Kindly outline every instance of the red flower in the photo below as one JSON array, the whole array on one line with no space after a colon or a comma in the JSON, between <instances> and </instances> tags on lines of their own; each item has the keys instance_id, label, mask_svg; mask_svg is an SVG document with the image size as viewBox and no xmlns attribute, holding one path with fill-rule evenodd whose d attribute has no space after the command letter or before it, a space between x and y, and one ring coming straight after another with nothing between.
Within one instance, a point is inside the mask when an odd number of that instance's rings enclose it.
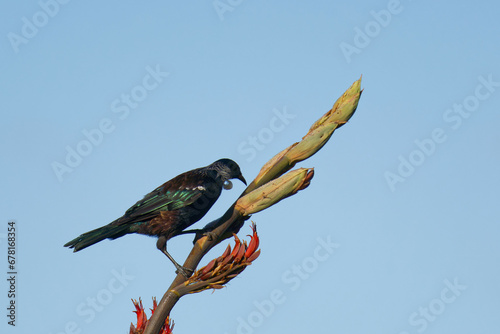
<instances>
[{"instance_id":1,"label":"red flower","mask_svg":"<svg viewBox=\"0 0 500 334\"><path fill-rule=\"evenodd\" d=\"M131 325L130 330L130 334L142 334L147 326L148 320L142 304L142 301L139 297L139 302L132 300L137 311L133 311L137 316L137 326ZM172 330L174 326L173 320L171 321L169 316L165 319L165 323L161 329L160 334L172 334ZM153 298L153 309L151 309L152 315L156 309L157 305L156 298Z\"/></svg>"},{"instance_id":2,"label":"red flower","mask_svg":"<svg viewBox=\"0 0 500 334\"><path fill-rule=\"evenodd\" d=\"M253 236L247 235L251 237L251 240L245 253L245 256L249 262L251 262L255 260L260 254L260 250L256 252L258 248L259 244L259 238L257 234L257 229L255 223L252 223L251 227L253 231Z\"/></svg>"},{"instance_id":3,"label":"red flower","mask_svg":"<svg viewBox=\"0 0 500 334\"><path fill-rule=\"evenodd\" d=\"M251 226L253 232L248 246L246 241L242 241L234 234L235 245L232 250L230 244L221 256L211 261L204 267L195 272L183 285L188 289L187 293L193 293L202 291L211 288L218 289L235 277L240 273L260 255L260 250L257 250L259 246L259 239L257 232L256 226L253 222Z\"/></svg>"}]
</instances>

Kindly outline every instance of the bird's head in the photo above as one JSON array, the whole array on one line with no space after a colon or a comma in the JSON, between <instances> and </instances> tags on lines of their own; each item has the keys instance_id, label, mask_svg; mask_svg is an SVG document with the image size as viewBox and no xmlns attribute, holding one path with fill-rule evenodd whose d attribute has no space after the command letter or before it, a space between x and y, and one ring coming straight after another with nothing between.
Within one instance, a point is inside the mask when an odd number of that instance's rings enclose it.
<instances>
[{"instance_id":1,"label":"bird's head","mask_svg":"<svg viewBox=\"0 0 500 334\"><path fill-rule=\"evenodd\" d=\"M216 161L209 166L212 169L216 170L219 175L224 182L234 178L241 180L245 185L247 185L246 181L241 172L240 168L236 162L230 159L225 158Z\"/></svg>"}]
</instances>

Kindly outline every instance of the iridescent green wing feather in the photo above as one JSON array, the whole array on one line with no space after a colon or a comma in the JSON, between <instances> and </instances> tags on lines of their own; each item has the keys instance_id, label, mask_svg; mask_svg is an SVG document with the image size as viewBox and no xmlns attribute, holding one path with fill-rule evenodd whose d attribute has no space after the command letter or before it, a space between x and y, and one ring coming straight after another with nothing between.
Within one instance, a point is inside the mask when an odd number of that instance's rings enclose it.
<instances>
[{"instance_id":1,"label":"iridescent green wing feather","mask_svg":"<svg viewBox=\"0 0 500 334\"><path fill-rule=\"evenodd\" d=\"M203 193L198 189L186 189L171 191L170 190L164 191L160 188L146 195L143 199L139 201L126 211L124 217L134 220L139 220L150 219L156 216L161 211L173 211L187 206L195 202Z\"/></svg>"},{"instance_id":2,"label":"iridescent green wing feather","mask_svg":"<svg viewBox=\"0 0 500 334\"><path fill-rule=\"evenodd\" d=\"M161 211L170 211L177 210L190 205L200 198L206 189L203 185L210 180L213 182L210 177L207 180L207 175L202 175L195 170L190 172L182 174L164 184L148 194L141 200L128 209L123 217L129 222L135 222L142 221L154 218Z\"/></svg>"}]
</instances>

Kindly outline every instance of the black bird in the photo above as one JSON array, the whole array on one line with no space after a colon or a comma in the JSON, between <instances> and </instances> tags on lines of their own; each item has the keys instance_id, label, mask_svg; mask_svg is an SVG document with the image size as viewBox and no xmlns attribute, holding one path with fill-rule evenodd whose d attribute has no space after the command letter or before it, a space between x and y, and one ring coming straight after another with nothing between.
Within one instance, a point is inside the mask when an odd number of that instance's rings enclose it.
<instances>
[{"instance_id":1,"label":"black bird","mask_svg":"<svg viewBox=\"0 0 500 334\"><path fill-rule=\"evenodd\" d=\"M166 244L168 240L177 235L182 234L183 230L195 223L203 217L217 200L225 183L234 178L240 179L246 186L246 182L237 163L229 159L221 159L205 167L192 170L179 175L155 189L127 210L123 216L104 226L83 234L65 244L65 247L73 248L76 252L103 240L107 238L115 239L131 233L137 233L158 237L157 246L173 263L178 271L184 275L189 276L184 267L180 266L166 250Z\"/></svg>"}]
</instances>

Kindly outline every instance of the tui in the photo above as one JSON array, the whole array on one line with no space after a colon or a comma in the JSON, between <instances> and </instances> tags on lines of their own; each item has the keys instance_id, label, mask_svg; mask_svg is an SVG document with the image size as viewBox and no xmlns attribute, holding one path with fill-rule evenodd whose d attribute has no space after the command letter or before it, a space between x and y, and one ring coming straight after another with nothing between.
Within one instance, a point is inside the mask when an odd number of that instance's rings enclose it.
<instances>
[{"instance_id":1,"label":"tui","mask_svg":"<svg viewBox=\"0 0 500 334\"><path fill-rule=\"evenodd\" d=\"M179 175L155 189L127 210L123 216L104 226L83 234L65 244L65 247L74 248L74 253L107 238L115 239L131 233L137 233L158 237L157 246L173 263L178 271L187 277L189 276L184 267L180 266L166 250L166 241L177 235L182 234L184 230L202 218L217 200L221 193L222 189L230 179L236 178L241 180L246 186L246 182L237 163L229 159L221 159L205 167L192 170Z\"/></svg>"}]
</instances>

